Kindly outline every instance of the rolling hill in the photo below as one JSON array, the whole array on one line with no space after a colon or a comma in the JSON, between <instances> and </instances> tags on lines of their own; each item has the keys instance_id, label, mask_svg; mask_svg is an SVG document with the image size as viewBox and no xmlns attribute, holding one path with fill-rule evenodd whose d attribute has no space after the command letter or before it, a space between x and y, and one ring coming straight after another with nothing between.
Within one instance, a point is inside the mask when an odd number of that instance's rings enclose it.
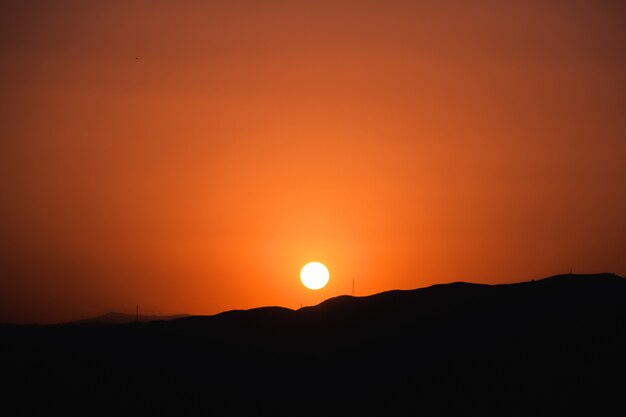
<instances>
[{"instance_id":1,"label":"rolling hill","mask_svg":"<svg viewBox=\"0 0 626 417\"><path fill-rule=\"evenodd\" d=\"M117 312L110 312L99 316L75 321L66 324L88 324L92 325L97 324L101 324L105 325L110 324L124 324L136 322L147 322L165 320L170 320L189 316L187 314L169 315L145 315L141 314L137 315Z\"/></svg>"},{"instance_id":2,"label":"rolling hill","mask_svg":"<svg viewBox=\"0 0 626 417\"><path fill-rule=\"evenodd\" d=\"M338 296L315 306L295 310L271 307L226 312L212 316L193 316L152 322L105 325L10 326L0 329L3 377L8 383L4 403L17 414L36 415L58 410L65 414L250 415L549 415L569 413L620 414L626 410L622 400L626 367L626 279L612 274L565 275L509 285L484 285L459 282L406 291L391 291L365 297Z\"/></svg>"}]
</instances>

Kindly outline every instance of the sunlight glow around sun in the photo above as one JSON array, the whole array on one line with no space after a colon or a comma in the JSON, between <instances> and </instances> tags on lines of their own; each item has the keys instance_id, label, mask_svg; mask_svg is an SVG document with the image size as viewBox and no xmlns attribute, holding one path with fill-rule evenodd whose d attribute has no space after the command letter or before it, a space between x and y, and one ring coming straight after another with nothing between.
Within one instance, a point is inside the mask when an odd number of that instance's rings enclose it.
<instances>
[{"instance_id":1,"label":"sunlight glow around sun","mask_svg":"<svg viewBox=\"0 0 626 417\"><path fill-rule=\"evenodd\" d=\"M303 266L300 273L300 277L302 282L304 286L312 290L317 290L322 288L328 283L329 279L329 272L327 268L322 263L316 262L310 262Z\"/></svg>"}]
</instances>

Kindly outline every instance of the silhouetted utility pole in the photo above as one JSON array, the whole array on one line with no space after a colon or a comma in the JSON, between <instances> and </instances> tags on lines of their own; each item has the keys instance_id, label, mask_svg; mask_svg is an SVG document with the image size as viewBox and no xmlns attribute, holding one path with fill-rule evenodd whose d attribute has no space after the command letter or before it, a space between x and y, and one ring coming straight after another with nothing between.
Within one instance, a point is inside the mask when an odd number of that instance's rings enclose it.
<instances>
[{"instance_id":1,"label":"silhouetted utility pole","mask_svg":"<svg viewBox=\"0 0 626 417\"><path fill-rule=\"evenodd\" d=\"M352 283L352 296L355 296L355 278L353 278Z\"/></svg>"}]
</instances>

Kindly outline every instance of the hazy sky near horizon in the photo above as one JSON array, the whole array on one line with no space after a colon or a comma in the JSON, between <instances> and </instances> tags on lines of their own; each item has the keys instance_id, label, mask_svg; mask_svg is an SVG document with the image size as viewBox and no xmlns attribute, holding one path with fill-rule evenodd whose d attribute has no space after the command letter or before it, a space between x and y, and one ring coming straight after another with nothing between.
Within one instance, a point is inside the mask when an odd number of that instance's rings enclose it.
<instances>
[{"instance_id":1,"label":"hazy sky near horizon","mask_svg":"<svg viewBox=\"0 0 626 417\"><path fill-rule=\"evenodd\" d=\"M526 280L569 271L626 273L626 3L619 1L136 1L57 1L0 2L0 322L57 322L114 311L132 312L137 302L144 313L212 314L225 310L270 305L294 308L350 292L355 278L357 295L456 281L495 283ZM297 277L302 264L314 260L327 264L332 278L327 287L315 293L304 288Z\"/></svg>"}]
</instances>

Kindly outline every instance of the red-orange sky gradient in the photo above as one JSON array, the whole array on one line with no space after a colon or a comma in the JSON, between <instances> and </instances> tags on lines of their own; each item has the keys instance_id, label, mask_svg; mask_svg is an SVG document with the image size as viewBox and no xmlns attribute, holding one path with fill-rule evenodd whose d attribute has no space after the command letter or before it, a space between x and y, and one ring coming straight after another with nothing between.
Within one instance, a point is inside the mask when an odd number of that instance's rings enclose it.
<instances>
[{"instance_id":1,"label":"red-orange sky gradient","mask_svg":"<svg viewBox=\"0 0 626 417\"><path fill-rule=\"evenodd\" d=\"M0 226L0 322L60 322L114 311L133 312L137 303L145 314L214 314L225 310L274 305L297 308L350 292L355 278L357 296L455 281L494 283L521 281L559 273L608 271L626 276L626 3L617 1L71 1L6 1L0 4ZM301 266L314 259L329 266L330 283L317 293L303 287L298 276Z\"/></svg>"}]
</instances>

